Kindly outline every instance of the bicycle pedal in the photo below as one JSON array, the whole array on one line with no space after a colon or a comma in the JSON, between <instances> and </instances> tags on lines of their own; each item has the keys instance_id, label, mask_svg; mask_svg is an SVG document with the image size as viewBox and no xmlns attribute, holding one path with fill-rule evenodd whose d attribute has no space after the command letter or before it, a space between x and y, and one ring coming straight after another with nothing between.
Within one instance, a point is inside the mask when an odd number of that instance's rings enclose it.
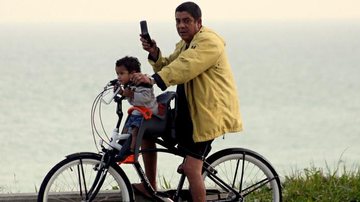
<instances>
[{"instance_id":1,"label":"bicycle pedal","mask_svg":"<svg viewBox=\"0 0 360 202\"><path fill-rule=\"evenodd\" d=\"M171 199L171 195L165 191L166 192L162 191L160 192L159 190L157 193L156 191L156 196L163 201L168 202L172 202L173 200Z\"/></svg>"}]
</instances>

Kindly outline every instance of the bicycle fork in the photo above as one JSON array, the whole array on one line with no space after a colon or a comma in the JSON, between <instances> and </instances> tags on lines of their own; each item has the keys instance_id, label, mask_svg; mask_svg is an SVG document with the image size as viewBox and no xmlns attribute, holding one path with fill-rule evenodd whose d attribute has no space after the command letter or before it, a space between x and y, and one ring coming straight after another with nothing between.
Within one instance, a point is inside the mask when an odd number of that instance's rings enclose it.
<instances>
[{"instance_id":1,"label":"bicycle fork","mask_svg":"<svg viewBox=\"0 0 360 202\"><path fill-rule=\"evenodd\" d=\"M105 180L108 170L109 166L109 162L111 162L110 156L106 155L106 153L104 154L102 158L98 166L97 164L93 169L98 171L91 187L88 192L84 193L86 194L86 201L88 201L90 202L95 199L95 198L103 184Z\"/></svg>"}]
</instances>

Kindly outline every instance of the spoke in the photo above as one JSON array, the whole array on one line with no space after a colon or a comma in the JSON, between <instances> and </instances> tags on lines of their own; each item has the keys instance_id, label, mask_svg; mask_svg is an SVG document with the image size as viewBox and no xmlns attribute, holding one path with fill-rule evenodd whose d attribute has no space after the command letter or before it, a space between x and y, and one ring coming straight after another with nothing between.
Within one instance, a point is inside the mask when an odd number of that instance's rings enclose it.
<instances>
[{"instance_id":1,"label":"spoke","mask_svg":"<svg viewBox=\"0 0 360 202\"><path fill-rule=\"evenodd\" d=\"M272 178L270 179L266 178L258 182L251 186L250 186L244 190L243 190L241 194L245 197L246 196L255 191L259 189L268 183L275 179L276 178Z\"/></svg>"},{"instance_id":2,"label":"spoke","mask_svg":"<svg viewBox=\"0 0 360 202\"><path fill-rule=\"evenodd\" d=\"M242 164L242 169L241 174L240 185L239 190L242 190L243 182L244 175L245 161L245 152L243 153ZM240 159L239 160L240 162Z\"/></svg>"},{"instance_id":3,"label":"spoke","mask_svg":"<svg viewBox=\"0 0 360 202\"><path fill-rule=\"evenodd\" d=\"M236 165L235 172L233 180L232 187L233 189L235 186L235 184L237 176L238 169L239 167L240 159L238 159Z\"/></svg>"},{"instance_id":4,"label":"spoke","mask_svg":"<svg viewBox=\"0 0 360 202\"><path fill-rule=\"evenodd\" d=\"M207 199L218 201L267 201L276 200L279 198L277 182L278 177L271 171L271 167L264 162L262 158L250 152L239 150L234 155L235 151L229 150L228 152L218 156L214 156L213 163L210 164L212 169L217 171L216 175L212 172L205 174L206 188L212 191L212 192L207 193Z\"/></svg>"},{"instance_id":5,"label":"spoke","mask_svg":"<svg viewBox=\"0 0 360 202\"><path fill-rule=\"evenodd\" d=\"M47 198L48 201L96 201L108 201L111 197L111 201L115 197L113 201L118 200L122 197L129 199L133 198L128 193L126 181L122 181L121 174L117 172L116 168L110 168L110 170L94 170L94 168L98 163L100 159L92 157L88 158L82 156L71 160L68 162L64 161L53 174L45 186L45 191L43 196L43 199Z\"/></svg>"},{"instance_id":6,"label":"spoke","mask_svg":"<svg viewBox=\"0 0 360 202\"><path fill-rule=\"evenodd\" d=\"M223 182L220 178L215 175L209 174L208 177L216 184L224 190L228 192L230 189L227 184Z\"/></svg>"},{"instance_id":7,"label":"spoke","mask_svg":"<svg viewBox=\"0 0 360 202\"><path fill-rule=\"evenodd\" d=\"M79 186L80 190L79 189L80 193L80 195L82 199L82 194L83 196L82 191L81 177L80 172L80 167L78 164L77 167L78 173L77 171L78 177Z\"/></svg>"},{"instance_id":8,"label":"spoke","mask_svg":"<svg viewBox=\"0 0 360 202\"><path fill-rule=\"evenodd\" d=\"M208 173L207 177L212 180L213 184L214 183L222 189L222 190L223 191L217 190L221 192L216 192L218 197L221 195L228 196L230 192L231 193L236 197L236 199L242 198L241 197L240 193L228 184L221 179L222 178L216 175L220 173L219 172L215 172L213 173L208 171ZM215 200L218 201L219 199ZM217 174L214 174L215 173Z\"/></svg>"},{"instance_id":9,"label":"spoke","mask_svg":"<svg viewBox=\"0 0 360 202\"><path fill-rule=\"evenodd\" d=\"M84 169L82 161L82 159L80 159L80 163L81 167L82 175L84 186L84 188L86 200L88 199L87 189L85 176Z\"/></svg>"}]
</instances>

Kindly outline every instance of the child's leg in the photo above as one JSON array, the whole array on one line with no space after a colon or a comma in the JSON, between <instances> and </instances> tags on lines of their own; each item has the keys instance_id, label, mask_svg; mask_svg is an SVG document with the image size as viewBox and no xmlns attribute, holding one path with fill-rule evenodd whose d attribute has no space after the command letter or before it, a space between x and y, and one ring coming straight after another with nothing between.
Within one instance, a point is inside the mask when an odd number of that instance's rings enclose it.
<instances>
[{"instance_id":1,"label":"child's leg","mask_svg":"<svg viewBox=\"0 0 360 202\"><path fill-rule=\"evenodd\" d=\"M124 127L121 133L121 134L125 134L128 133L128 129Z\"/></svg>"},{"instance_id":2,"label":"child's leg","mask_svg":"<svg viewBox=\"0 0 360 202\"><path fill-rule=\"evenodd\" d=\"M138 131L138 127L132 127L131 133L132 137L132 139L130 147L130 151L133 152L135 151L136 140Z\"/></svg>"}]
</instances>

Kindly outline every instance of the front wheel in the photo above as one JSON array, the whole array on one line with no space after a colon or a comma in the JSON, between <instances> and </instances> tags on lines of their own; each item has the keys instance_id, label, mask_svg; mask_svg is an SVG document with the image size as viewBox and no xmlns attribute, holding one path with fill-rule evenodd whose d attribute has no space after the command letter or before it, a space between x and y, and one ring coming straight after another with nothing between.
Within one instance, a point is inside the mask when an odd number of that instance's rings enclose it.
<instances>
[{"instance_id":1,"label":"front wheel","mask_svg":"<svg viewBox=\"0 0 360 202\"><path fill-rule=\"evenodd\" d=\"M67 158L60 162L51 169L44 179L41 185L38 196L38 202L57 201L92 201L93 196L95 201L134 201L133 191L130 183L126 175L122 169L115 164L112 164L107 171L105 179L101 184L98 192L93 195L90 193L93 185L98 183L98 168L101 161L101 156L94 153L78 153L66 157Z\"/></svg>"},{"instance_id":2,"label":"front wheel","mask_svg":"<svg viewBox=\"0 0 360 202\"><path fill-rule=\"evenodd\" d=\"M281 202L282 200L280 179L274 168L271 165L264 157L250 150L239 148L230 148L215 153L206 159L205 166L207 169L203 169L203 177L207 193L207 200L220 201L266 201Z\"/></svg>"}]
</instances>

